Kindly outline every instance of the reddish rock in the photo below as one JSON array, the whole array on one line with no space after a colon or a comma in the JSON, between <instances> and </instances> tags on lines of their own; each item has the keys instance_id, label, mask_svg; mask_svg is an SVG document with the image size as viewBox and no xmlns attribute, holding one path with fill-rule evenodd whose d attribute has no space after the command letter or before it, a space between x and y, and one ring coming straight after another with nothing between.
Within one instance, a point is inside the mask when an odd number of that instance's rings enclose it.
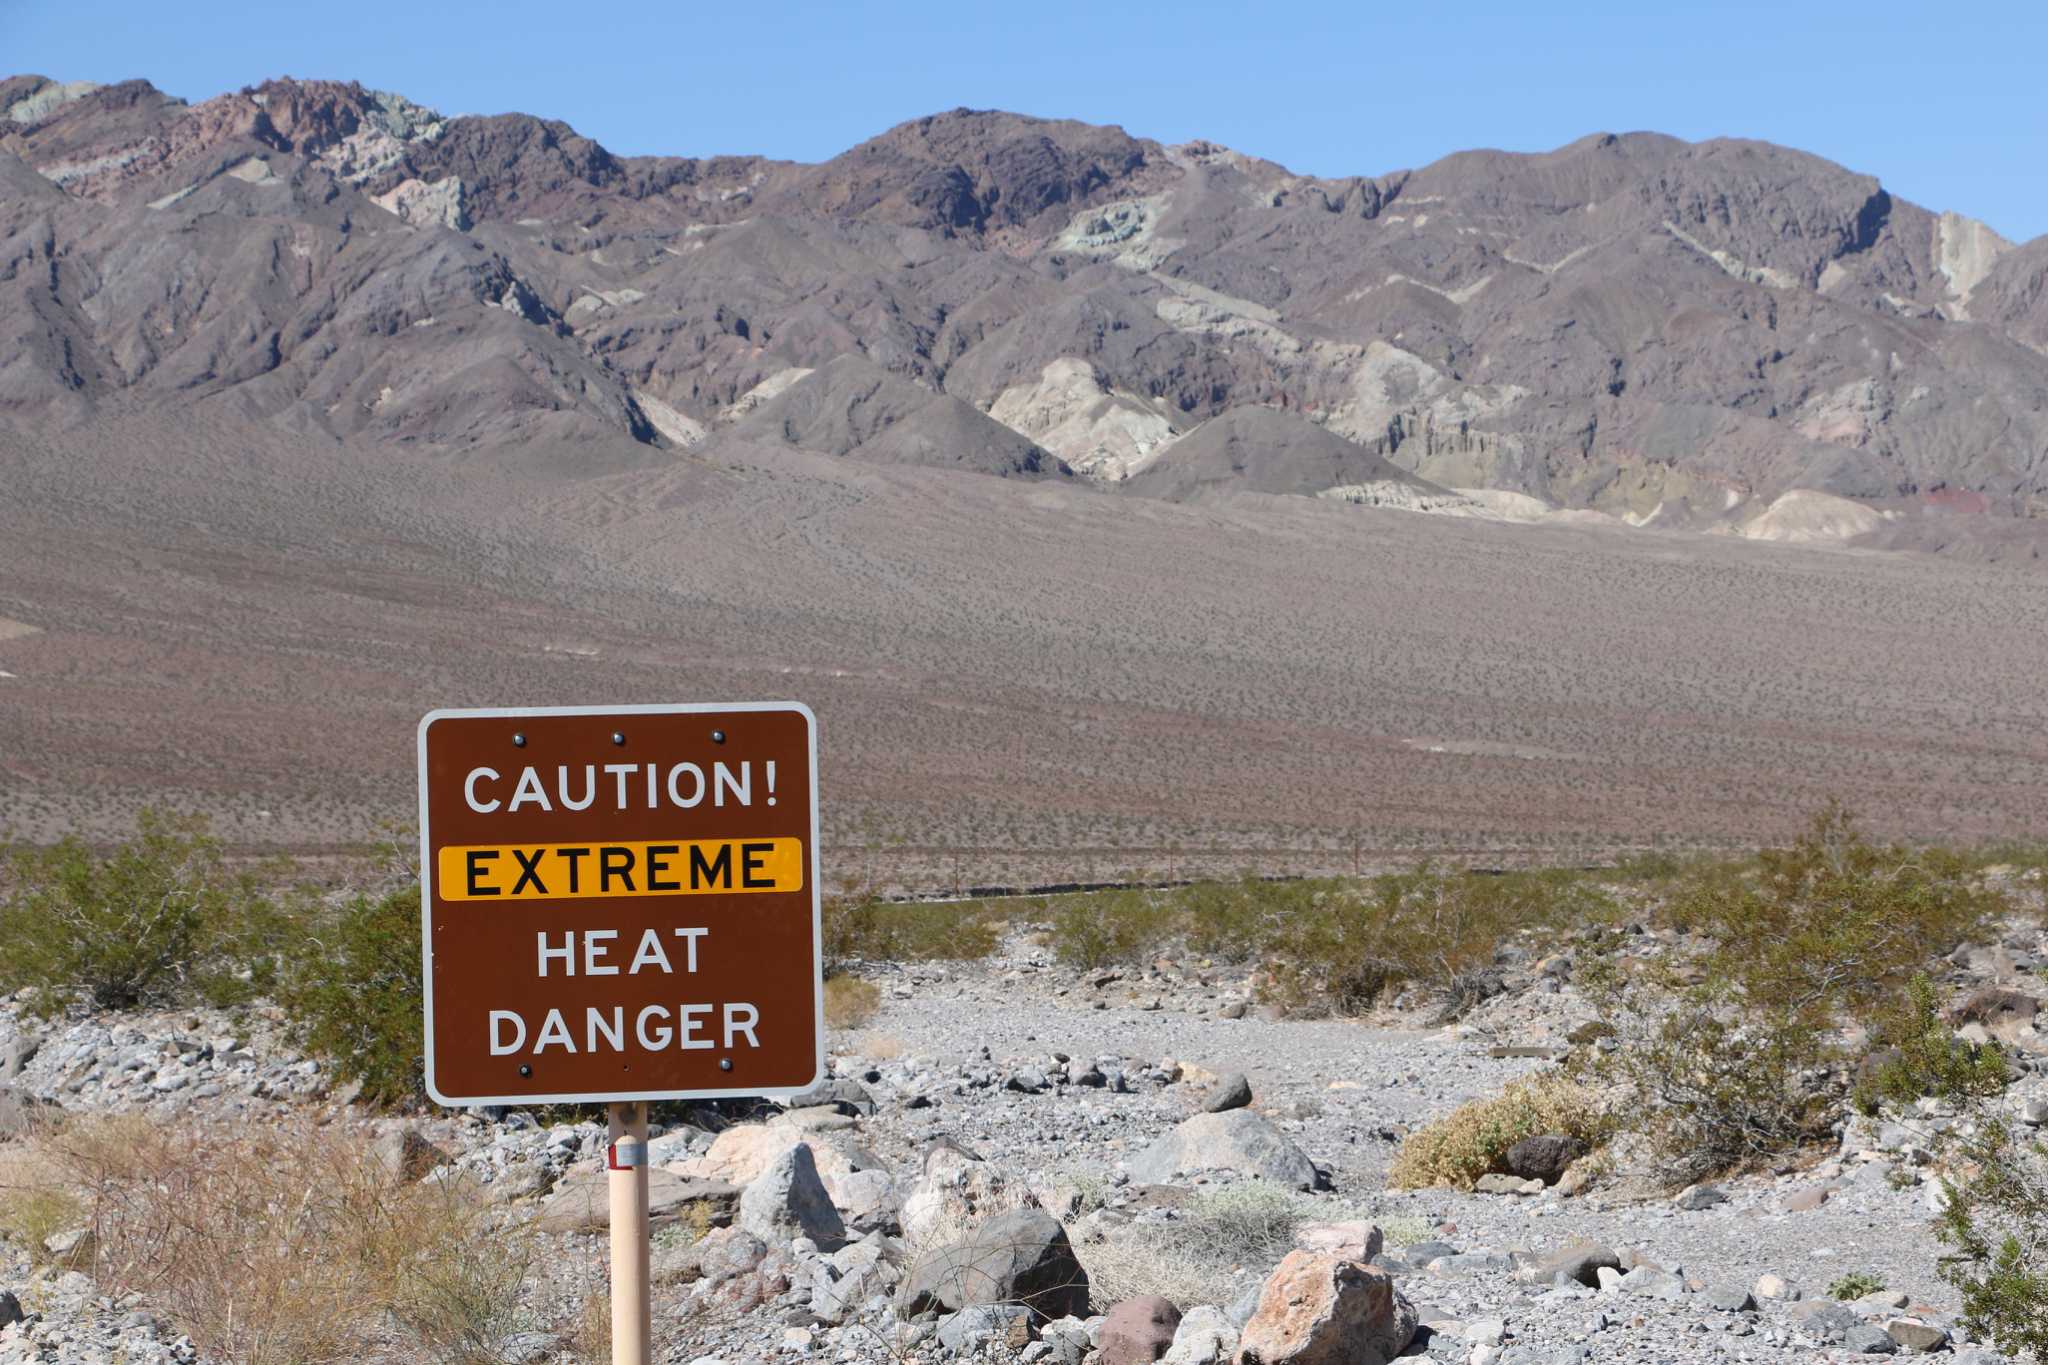
<instances>
[{"instance_id":1,"label":"reddish rock","mask_svg":"<svg viewBox=\"0 0 2048 1365\"><path fill-rule=\"evenodd\" d=\"M1300 1248L1326 1255L1369 1263L1383 1248L1383 1234L1378 1226L1363 1220L1348 1220L1340 1222L1306 1225L1297 1232L1296 1241Z\"/></svg>"},{"instance_id":2,"label":"reddish rock","mask_svg":"<svg viewBox=\"0 0 2048 1365\"><path fill-rule=\"evenodd\" d=\"M1241 1339L1237 1365L1386 1365L1406 1348L1416 1332L1418 1316L1412 1304L1396 1290L1388 1273L1360 1262L1302 1251L1291 1252L1270 1277Z\"/></svg>"},{"instance_id":3,"label":"reddish rock","mask_svg":"<svg viewBox=\"0 0 2048 1365\"><path fill-rule=\"evenodd\" d=\"M1171 1345L1181 1318L1179 1310L1167 1299L1149 1295L1123 1300L1109 1310L1102 1325L1099 1346L1101 1365L1149 1365L1164 1355Z\"/></svg>"}]
</instances>

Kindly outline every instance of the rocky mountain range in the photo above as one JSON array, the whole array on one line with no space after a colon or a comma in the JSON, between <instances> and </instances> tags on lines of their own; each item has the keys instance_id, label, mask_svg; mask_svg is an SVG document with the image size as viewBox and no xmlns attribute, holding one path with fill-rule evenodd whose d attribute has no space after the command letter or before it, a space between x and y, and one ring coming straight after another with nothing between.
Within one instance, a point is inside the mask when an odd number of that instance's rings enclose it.
<instances>
[{"instance_id":1,"label":"rocky mountain range","mask_svg":"<svg viewBox=\"0 0 2048 1365\"><path fill-rule=\"evenodd\" d=\"M570 474L630 462L731 461L768 448L1089 484L1179 501L1238 491L1304 495L1493 519L1569 519L2030 557L2048 500L2048 238L2016 246L1974 220L1896 200L1874 178L1768 143L1599 134L1541 156L1469 151L1413 171L1320 180L1201 141L1168 147L1112 128L961 109L904 124L817 166L757 158L617 157L562 123L524 115L453 117L347 82L276 80L190 105L138 80L104 87L18 75L0 87L0 414L57 431L148 404L187 407L322 443L516 453Z\"/></svg>"}]
</instances>

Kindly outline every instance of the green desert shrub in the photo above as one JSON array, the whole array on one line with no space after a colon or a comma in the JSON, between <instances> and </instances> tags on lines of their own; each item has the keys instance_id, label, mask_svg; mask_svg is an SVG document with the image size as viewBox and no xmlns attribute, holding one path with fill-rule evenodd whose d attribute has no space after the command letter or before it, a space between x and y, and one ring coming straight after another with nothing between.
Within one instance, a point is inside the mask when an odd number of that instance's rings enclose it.
<instances>
[{"instance_id":1,"label":"green desert shrub","mask_svg":"<svg viewBox=\"0 0 2048 1365\"><path fill-rule=\"evenodd\" d=\"M1341 1014L1369 1009L1385 994L1411 984L1423 988L1455 1017L1496 989L1497 966L1503 946L1520 935L1590 928L1613 918L1619 907L1602 887L1583 877L1536 874L1493 876L1423 867L1413 871L1376 877L1359 889L1327 892L1314 910L1291 916L1276 926L1266 946L1270 995L1293 1007L1317 1007Z\"/></svg>"},{"instance_id":2,"label":"green desert shrub","mask_svg":"<svg viewBox=\"0 0 2048 1365\"><path fill-rule=\"evenodd\" d=\"M202 817L143 811L133 837L103 853L73 836L48 846L15 848L7 855L0 893L0 989L33 989L32 1009L49 1016L82 999L97 1008L116 1009L205 1001L226 1004L269 989L290 925L260 891L254 874L235 874Z\"/></svg>"},{"instance_id":3,"label":"green desert shrub","mask_svg":"<svg viewBox=\"0 0 2048 1365\"><path fill-rule=\"evenodd\" d=\"M1084 969L1141 961L1161 951L1177 926L1171 897L1139 888L1065 896L1054 903L1052 914L1051 942L1061 962Z\"/></svg>"},{"instance_id":4,"label":"green desert shrub","mask_svg":"<svg viewBox=\"0 0 2048 1365\"><path fill-rule=\"evenodd\" d=\"M314 926L280 990L299 1044L329 1058L342 1081L360 1083L365 1100L391 1106L413 1103L424 1095L424 1056L420 892L415 885L376 894L357 894Z\"/></svg>"},{"instance_id":5,"label":"green desert shrub","mask_svg":"<svg viewBox=\"0 0 2048 1365\"><path fill-rule=\"evenodd\" d=\"M1553 1134L1573 1137L1594 1149L1605 1142L1613 1127L1592 1089L1561 1073L1547 1072L1510 1082L1499 1095L1473 1100L1405 1138L1387 1175L1390 1185L1409 1188L1442 1187L1470 1189L1483 1174L1505 1172L1507 1151L1525 1138Z\"/></svg>"},{"instance_id":6,"label":"green desert shrub","mask_svg":"<svg viewBox=\"0 0 2048 1365\"><path fill-rule=\"evenodd\" d=\"M1886 1285L1882 1279L1866 1272L1852 1272L1836 1279L1827 1287L1827 1295L1839 1301L1849 1301L1883 1291Z\"/></svg>"},{"instance_id":7,"label":"green desert shrub","mask_svg":"<svg viewBox=\"0 0 2048 1365\"><path fill-rule=\"evenodd\" d=\"M2048 1150L2035 1131L2017 1121L2005 1089L2013 1075L1996 1043L1975 1044L1958 1036L1939 1010L1939 993L1924 975L1913 982L1906 1000L1877 1037L1886 1062L1859 1092L1860 1105L1872 1113L1889 1100L1911 1115L1914 1102L1929 1096L1956 1110L1958 1121L1931 1131L1940 1201L1934 1229L1946 1252L1937 1258L1937 1272L1959 1292L1967 1326L2013 1357L2048 1358Z\"/></svg>"},{"instance_id":8,"label":"green desert shrub","mask_svg":"<svg viewBox=\"0 0 2048 1365\"><path fill-rule=\"evenodd\" d=\"M1752 1003L1780 1007L1826 1025L1894 998L1925 965L1983 930L1989 919L2007 908L2003 898L1983 888L1977 869L1958 853L1944 849L1872 843L1844 808L1830 803L1790 847L1762 851L1749 877L1705 876L1677 892L1667 910L1677 926L1703 935L1712 946L1710 969L1733 984Z\"/></svg>"},{"instance_id":9,"label":"green desert shrub","mask_svg":"<svg viewBox=\"0 0 2048 1365\"><path fill-rule=\"evenodd\" d=\"M1696 879L1676 893L1666 908L1675 925L1705 939L1706 951L1687 976L1668 963L1605 961L1580 977L1613 1031L1613 1048L1595 1064L1600 1074L1624 1088L1623 1112L1651 1139L1677 1177L1691 1178L1763 1163L1827 1139L1852 1095L1850 1031L1879 1032L1929 964L1984 926L2003 907L1963 858L1941 850L1871 843L1840 807L1831 805L1787 848L1763 851L1749 873Z\"/></svg>"},{"instance_id":10,"label":"green desert shrub","mask_svg":"<svg viewBox=\"0 0 2048 1365\"><path fill-rule=\"evenodd\" d=\"M887 961L978 960L991 954L1001 939L1005 924L1004 918L984 902L892 903L865 892L829 897L822 906L823 953L829 973L856 961Z\"/></svg>"}]
</instances>

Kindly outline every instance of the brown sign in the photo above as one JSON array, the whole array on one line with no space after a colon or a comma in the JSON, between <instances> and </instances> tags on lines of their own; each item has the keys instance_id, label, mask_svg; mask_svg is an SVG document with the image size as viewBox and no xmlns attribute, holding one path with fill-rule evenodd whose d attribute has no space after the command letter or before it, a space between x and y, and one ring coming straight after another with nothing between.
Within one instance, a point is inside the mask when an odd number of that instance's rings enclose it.
<instances>
[{"instance_id":1,"label":"brown sign","mask_svg":"<svg viewBox=\"0 0 2048 1365\"><path fill-rule=\"evenodd\" d=\"M815 719L800 703L433 711L418 728L427 1092L442 1105L592 1102L790 1094L812 1086L822 1073L822 999L819 946Z\"/></svg>"}]
</instances>

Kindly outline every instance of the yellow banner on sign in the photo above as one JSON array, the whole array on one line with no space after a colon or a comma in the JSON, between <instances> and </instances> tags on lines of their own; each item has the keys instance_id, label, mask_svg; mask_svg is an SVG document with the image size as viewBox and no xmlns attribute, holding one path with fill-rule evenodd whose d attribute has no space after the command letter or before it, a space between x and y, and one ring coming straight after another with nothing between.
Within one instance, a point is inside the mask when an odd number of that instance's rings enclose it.
<instances>
[{"instance_id":1,"label":"yellow banner on sign","mask_svg":"<svg viewBox=\"0 0 2048 1365\"><path fill-rule=\"evenodd\" d=\"M795 892L804 888L803 841L794 837L660 842L593 842L578 844L459 846L441 848L437 861L436 893L446 901L574 899L683 895Z\"/></svg>"}]
</instances>

